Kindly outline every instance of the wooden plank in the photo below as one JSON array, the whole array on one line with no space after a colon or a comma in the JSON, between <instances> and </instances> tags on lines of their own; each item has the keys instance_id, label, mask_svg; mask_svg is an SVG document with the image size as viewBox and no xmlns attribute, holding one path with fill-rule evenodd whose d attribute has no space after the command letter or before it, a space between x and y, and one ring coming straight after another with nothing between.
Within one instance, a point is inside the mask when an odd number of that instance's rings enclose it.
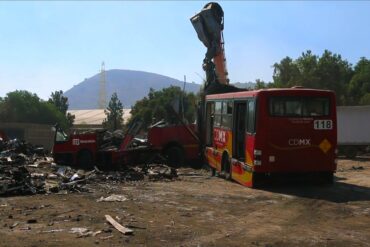
<instances>
[{"instance_id":1,"label":"wooden plank","mask_svg":"<svg viewBox=\"0 0 370 247\"><path fill-rule=\"evenodd\" d=\"M119 231L124 234L127 235L132 234L133 232L133 230L125 227L120 224L116 221L109 215L105 215L106 220Z\"/></svg>"}]
</instances>

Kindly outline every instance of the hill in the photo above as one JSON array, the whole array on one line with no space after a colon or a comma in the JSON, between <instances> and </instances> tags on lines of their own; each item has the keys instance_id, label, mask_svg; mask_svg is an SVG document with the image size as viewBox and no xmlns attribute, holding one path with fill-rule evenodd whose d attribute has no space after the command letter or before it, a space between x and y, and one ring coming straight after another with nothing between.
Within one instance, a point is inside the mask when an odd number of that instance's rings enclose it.
<instances>
[{"instance_id":1,"label":"hill","mask_svg":"<svg viewBox=\"0 0 370 247\"><path fill-rule=\"evenodd\" d=\"M170 77L158 74L141 71L112 69L114 70L106 70L106 81L107 103L114 92L117 92L119 98L125 108L130 108L136 101L141 99L147 95L150 88L157 90L171 86L171 85L176 86L183 87L183 82ZM99 88L100 74L96 74L90 78L86 79L65 92L64 95L68 97L69 105L69 110L88 109L98 109ZM197 93L200 88L200 84L190 83L186 83L185 91Z\"/></svg>"}]
</instances>

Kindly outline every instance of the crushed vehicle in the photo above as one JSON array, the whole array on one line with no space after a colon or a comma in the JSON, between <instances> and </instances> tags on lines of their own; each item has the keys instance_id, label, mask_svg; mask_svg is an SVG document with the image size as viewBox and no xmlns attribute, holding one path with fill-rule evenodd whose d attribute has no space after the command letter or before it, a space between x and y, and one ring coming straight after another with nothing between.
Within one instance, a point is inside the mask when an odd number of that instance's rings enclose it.
<instances>
[{"instance_id":1,"label":"crushed vehicle","mask_svg":"<svg viewBox=\"0 0 370 247\"><path fill-rule=\"evenodd\" d=\"M198 160L200 155L199 142L196 132L196 124L191 124L169 125L161 121L149 127L144 138L139 138L138 134L142 129L142 125L140 121L133 121L124 135L121 131L116 131L112 133L106 130L101 130L89 131L81 133L72 133L69 135L65 134L62 129L57 126L55 128L55 138L52 153L56 163L60 164L77 165L86 168L90 168L97 164L101 168L117 168L122 165L145 163L149 163L157 159L165 160L169 164L173 166L182 166L186 160Z\"/></svg>"},{"instance_id":2,"label":"crushed vehicle","mask_svg":"<svg viewBox=\"0 0 370 247\"><path fill-rule=\"evenodd\" d=\"M0 151L0 196L23 195L33 194L58 193L89 192L89 184L104 182L106 183L113 182L126 182L146 180L156 181L159 180L171 180L177 178L177 170L164 164L154 164L150 163L131 166L121 166L119 170L111 171L102 171L95 167L89 170L78 170L69 166L54 163L53 158L41 151L42 147L33 145L24 141L14 139L5 142L2 151Z\"/></svg>"}]
</instances>

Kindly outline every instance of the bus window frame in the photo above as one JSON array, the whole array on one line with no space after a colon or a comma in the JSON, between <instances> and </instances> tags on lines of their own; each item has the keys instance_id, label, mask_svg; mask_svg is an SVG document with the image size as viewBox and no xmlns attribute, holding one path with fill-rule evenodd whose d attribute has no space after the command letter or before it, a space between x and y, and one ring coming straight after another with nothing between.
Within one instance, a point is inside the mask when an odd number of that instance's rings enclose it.
<instances>
[{"instance_id":1,"label":"bus window frame","mask_svg":"<svg viewBox=\"0 0 370 247\"><path fill-rule=\"evenodd\" d=\"M303 97L297 96L278 96L272 95L268 97L267 102L267 110L269 117L276 118L303 118L324 117L330 117L332 114L332 108L331 110L332 105L332 101L330 97L328 96L301 96ZM286 100L284 101L285 103L287 98L288 99L297 100L301 102L301 113L300 115L292 114L286 114L286 105L284 105L284 115L274 115L271 110L272 106L272 100L275 98L280 98ZM318 99L326 99L328 103L328 107L327 108L328 112L327 114L317 115L308 115L303 114L305 106L306 107L307 107L306 103L308 98L309 99L313 99L317 98Z\"/></svg>"},{"instance_id":2,"label":"bus window frame","mask_svg":"<svg viewBox=\"0 0 370 247\"><path fill-rule=\"evenodd\" d=\"M245 117L246 117L246 127L245 125L246 134L251 135L255 135L256 133L257 124L256 123L258 110L257 107L257 97L249 97L247 98L246 99L246 113L247 113ZM249 102L254 102L254 111L253 128L253 132L250 132L248 126L249 128Z\"/></svg>"},{"instance_id":3,"label":"bus window frame","mask_svg":"<svg viewBox=\"0 0 370 247\"><path fill-rule=\"evenodd\" d=\"M215 106L214 109L214 127L222 128L221 127L222 121L222 100L215 100L213 101ZM221 104L221 107L219 111L217 107L218 103ZM216 120L219 118L219 121Z\"/></svg>"},{"instance_id":4,"label":"bus window frame","mask_svg":"<svg viewBox=\"0 0 370 247\"><path fill-rule=\"evenodd\" d=\"M222 104L221 119L221 123L220 128L227 130L232 130L233 128L234 117L233 110L233 104L234 100L230 99L224 99L223 101L222 99ZM224 119L227 118L229 119L226 121L229 121L228 126L224 125ZM231 105L231 113L227 113L229 112L229 105ZM224 110L224 107L226 107L226 110Z\"/></svg>"},{"instance_id":5,"label":"bus window frame","mask_svg":"<svg viewBox=\"0 0 370 247\"><path fill-rule=\"evenodd\" d=\"M219 99L207 100L207 104L211 102L215 103L214 104L214 111L213 118L214 116L213 128L218 128L228 130L233 130L233 128L235 120L235 115L234 108L235 102L245 102L246 104L246 111L247 113L245 117L246 119L245 133L249 135L255 135L257 131L257 126L258 108L258 97L247 97L245 98L222 99ZM249 104L250 100L254 102L254 111L253 132L248 131L248 122ZM223 125L223 121L224 115L231 118L230 126L227 126ZM231 106L230 113L225 113L224 106L228 106L229 103ZM217 104L221 104L221 106L220 113L218 113L216 106ZM219 116L220 121L218 125L216 120Z\"/></svg>"}]
</instances>

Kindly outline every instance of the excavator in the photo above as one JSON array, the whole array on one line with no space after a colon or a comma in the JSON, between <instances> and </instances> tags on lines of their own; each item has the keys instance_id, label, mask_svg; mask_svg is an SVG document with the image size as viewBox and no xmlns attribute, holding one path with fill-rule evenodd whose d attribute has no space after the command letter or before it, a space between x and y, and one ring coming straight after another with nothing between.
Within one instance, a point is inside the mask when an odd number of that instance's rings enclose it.
<instances>
[{"instance_id":1,"label":"excavator","mask_svg":"<svg viewBox=\"0 0 370 247\"><path fill-rule=\"evenodd\" d=\"M211 2L206 4L200 12L190 18L190 20L197 34L199 39L207 49L202 67L206 74L206 80L204 90L204 94L224 93L229 92L242 91L239 88L229 85L229 81L227 69L223 35L224 23L224 14L220 4L213 2Z\"/></svg>"},{"instance_id":2,"label":"excavator","mask_svg":"<svg viewBox=\"0 0 370 247\"><path fill-rule=\"evenodd\" d=\"M212 83L218 83L228 85L229 83L228 75L226 65L226 61L224 49L223 29L224 27L224 14L222 9L220 5L216 3L211 2L211 3L206 4L202 10L190 19L196 32L197 32L198 37L207 49L203 63L203 68L206 73L206 82L205 89Z\"/></svg>"},{"instance_id":3,"label":"excavator","mask_svg":"<svg viewBox=\"0 0 370 247\"><path fill-rule=\"evenodd\" d=\"M229 84L230 81L228 77L224 44L223 30L224 28L224 13L220 5L214 2L210 2L205 5L201 11L190 18L190 20L196 32L199 39L207 49L202 66L206 74L206 79L204 87L198 107L197 126L200 137L201 143L204 143L204 135L205 131L204 124L206 120L204 111L205 107L205 96L211 94L245 91Z\"/></svg>"}]
</instances>

